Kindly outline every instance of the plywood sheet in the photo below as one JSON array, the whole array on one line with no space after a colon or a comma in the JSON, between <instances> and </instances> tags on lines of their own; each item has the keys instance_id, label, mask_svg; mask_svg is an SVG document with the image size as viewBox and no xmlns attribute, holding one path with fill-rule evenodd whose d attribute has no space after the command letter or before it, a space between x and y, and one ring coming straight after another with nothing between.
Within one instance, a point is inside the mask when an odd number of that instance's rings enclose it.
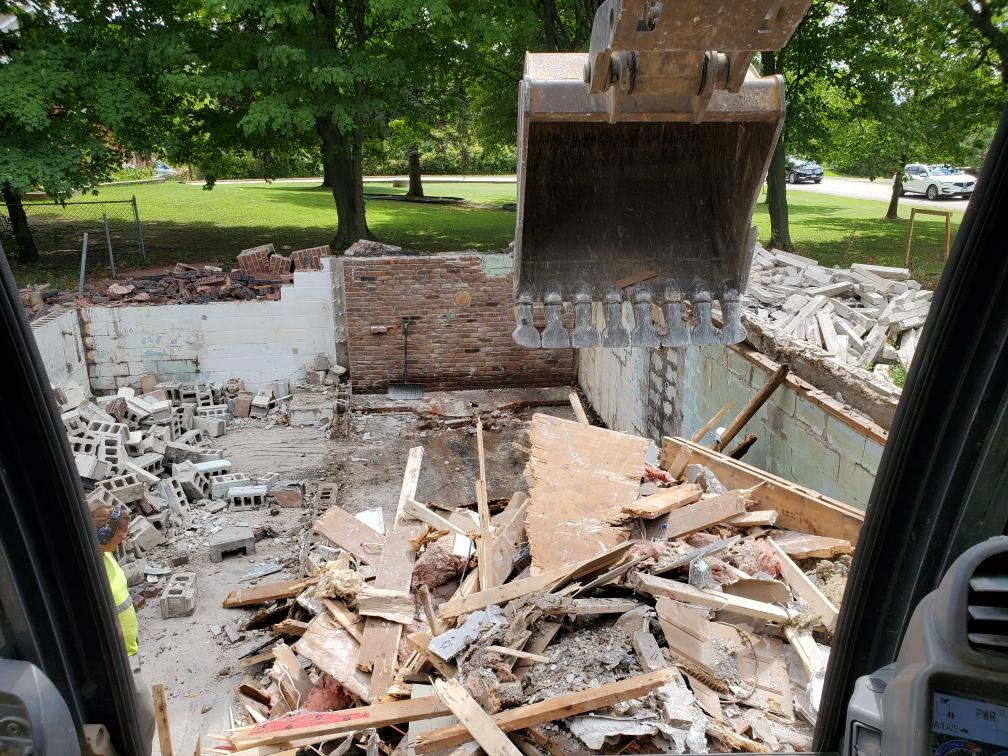
<instances>
[{"instance_id":1,"label":"plywood sheet","mask_svg":"<svg viewBox=\"0 0 1008 756\"><path fill-rule=\"evenodd\" d=\"M584 560L605 552L628 538L627 529L606 524L611 520L619 520L622 508L636 501L648 443L646 439L537 413L533 418L529 435L531 450L525 474L530 500L527 511L526 530L533 562L531 572L535 574Z\"/></svg>"}]
</instances>

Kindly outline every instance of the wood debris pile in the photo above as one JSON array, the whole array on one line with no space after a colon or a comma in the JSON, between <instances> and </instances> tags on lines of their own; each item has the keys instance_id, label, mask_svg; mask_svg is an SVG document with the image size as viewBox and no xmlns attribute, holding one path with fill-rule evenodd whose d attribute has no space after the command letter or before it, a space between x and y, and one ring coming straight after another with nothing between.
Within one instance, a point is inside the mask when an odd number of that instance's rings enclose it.
<instances>
[{"instance_id":1,"label":"wood debris pile","mask_svg":"<svg viewBox=\"0 0 1008 756\"><path fill-rule=\"evenodd\" d=\"M761 321L797 340L805 342L838 363L863 368L873 388L885 395L899 397L900 390L891 380L889 366L896 364L909 367L930 307L932 293L910 278L909 269L855 263L848 269L820 267L816 260L777 250L767 251L757 243L754 252L749 285L742 304Z\"/></svg>"},{"instance_id":2,"label":"wood debris pile","mask_svg":"<svg viewBox=\"0 0 1008 756\"><path fill-rule=\"evenodd\" d=\"M531 422L526 494L518 492L493 517L487 495L480 425L476 429L480 466L475 509L442 510L415 500L423 448L410 450L394 525L382 533L370 514L356 517L333 504L315 521L314 530L330 543L316 547L303 578L237 590L224 602L229 607L257 607L247 625L273 628L276 637L241 662L251 673L266 669L237 688L238 702L253 724L235 727L205 753L295 754L298 748L327 744L321 752L416 753L546 753L566 751L699 753L809 751L828 650L852 548L862 520L859 511L689 441L665 438L658 466L647 465L648 440L538 413Z\"/></svg>"}]
</instances>

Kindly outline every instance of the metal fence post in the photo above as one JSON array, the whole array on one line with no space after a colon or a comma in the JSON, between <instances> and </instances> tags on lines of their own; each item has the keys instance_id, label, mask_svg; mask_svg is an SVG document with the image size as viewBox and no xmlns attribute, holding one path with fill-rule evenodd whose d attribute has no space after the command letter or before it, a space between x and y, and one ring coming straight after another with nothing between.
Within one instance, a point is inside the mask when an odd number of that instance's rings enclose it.
<instances>
[{"instance_id":1,"label":"metal fence post","mask_svg":"<svg viewBox=\"0 0 1008 756\"><path fill-rule=\"evenodd\" d=\"M137 202L135 195L133 195L131 201L134 213L136 231L141 257L146 261L146 257L145 244L142 231L142 226L139 218Z\"/></svg>"},{"instance_id":2,"label":"metal fence post","mask_svg":"<svg viewBox=\"0 0 1008 756\"><path fill-rule=\"evenodd\" d=\"M79 295L83 295L84 289L86 266L88 239L88 233L84 231L83 240L80 269L79 288Z\"/></svg>"},{"instance_id":3,"label":"metal fence post","mask_svg":"<svg viewBox=\"0 0 1008 756\"><path fill-rule=\"evenodd\" d=\"M111 239L110 230L107 212L103 214L103 220L104 230L110 262L111 274L113 279L117 278L116 270Z\"/></svg>"}]
</instances>

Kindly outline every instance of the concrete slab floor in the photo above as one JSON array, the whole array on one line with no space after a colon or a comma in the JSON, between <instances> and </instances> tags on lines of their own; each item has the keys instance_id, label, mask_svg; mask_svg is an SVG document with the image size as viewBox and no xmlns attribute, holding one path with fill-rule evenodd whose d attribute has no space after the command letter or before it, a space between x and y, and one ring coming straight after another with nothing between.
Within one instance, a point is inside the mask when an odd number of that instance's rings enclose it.
<instances>
[{"instance_id":1,"label":"concrete slab floor","mask_svg":"<svg viewBox=\"0 0 1008 756\"><path fill-rule=\"evenodd\" d=\"M417 500L455 506L473 505L478 466L475 435L466 428L423 429L432 408L436 416L470 417L476 410L487 414L503 406L534 406L488 419L497 426L484 432L489 498L507 500L514 491L525 489L522 475L527 457L527 422L536 411L574 419L569 406L540 406L565 400L568 388L549 392L520 390L440 392L404 412L384 397L353 398L365 413L354 413L349 439L328 439L318 428L261 427L248 423L215 440L237 473L279 472L281 483L305 483L305 508L220 512L214 522L222 528L244 523L252 527L267 525L276 535L257 542L255 556L229 556L219 563L210 563L206 533L186 532L148 555L149 563L168 564L170 556L179 550L190 551L190 563L177 569L196 572L199 596L194 616L162 620L156 597L139 609L141 662L148 685L159 682L166 685L174 751L191 754L200 735L204 747L214 745L206 733L222 733L233 726L231 715L240 716L232 691L247 675L261 680L264 666L243 670L237 659L273 636L266 630L244 632L244 640L231 644L224 632L214 637L210 626L233 623L240 629L250 612L222 608L224 597L234 588L296 577L303 534L310 528L312 502L319 483L339 482L337 504L352 513L381 506L389 526L393 519L409 447L424 446L424 458L418 486ZM273 562L281 565L283 570L254 581L238 582L251 570ZM154 753L160 752L155 738Z\"/></svg>"}]
</instances>

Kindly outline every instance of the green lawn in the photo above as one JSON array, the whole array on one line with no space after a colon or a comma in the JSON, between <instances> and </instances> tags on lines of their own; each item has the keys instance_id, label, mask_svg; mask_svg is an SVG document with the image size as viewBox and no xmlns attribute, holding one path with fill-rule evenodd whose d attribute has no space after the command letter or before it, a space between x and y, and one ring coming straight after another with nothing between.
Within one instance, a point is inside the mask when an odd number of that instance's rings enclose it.
<instances>
[{"instance_id":1,"label":"green lawn","mask_svg":"<svg viewBox=\"0 0 1008 756\"><path fill-rule=\"evenodd\" d=\"M150 265L206 261L230 266L241 249L271 241L281 252L329 242L334 232L336 218L331 193L311 183L221 184L208 193L199 186L173 183L102 188L98 196L75 198L79 200L119 200L136 196ZM513 238L515 213L500 206L515 201L515 187L510 184L428 183L424 189L429 196L463 197L472 206L428 205L376 199L367 202L368 222L373 234L381 240L404 247L430 251L503 249ZM822 264L847 266L856 261L902 266L908 221L904 218L894 222L880 221L885 204L795 191L789 194L792 237L798 252L818 259ZM39 266L13 266L19 284L49 282L64 288L76 285L82 231L90 231L89 275L105 275L108 259L100 222L102 211L109 211L117 262L121 269L140 267L130 205L72 207L74 218L55 206L29 208L33 221L59 230L59 242L46 241L50 251ZM942 268L942 221L937 217L918 217L915 235L913 268L918 279L933 286ZM759 204L754 220L764 241L770 229L765 204ZM405 189L387 184L366 184L367 193L386 194L404 193ZM961 214L956 212L954 222L957 227ZM909 216L908 206L900 214Z\"/></svg>"}]
</instances>

